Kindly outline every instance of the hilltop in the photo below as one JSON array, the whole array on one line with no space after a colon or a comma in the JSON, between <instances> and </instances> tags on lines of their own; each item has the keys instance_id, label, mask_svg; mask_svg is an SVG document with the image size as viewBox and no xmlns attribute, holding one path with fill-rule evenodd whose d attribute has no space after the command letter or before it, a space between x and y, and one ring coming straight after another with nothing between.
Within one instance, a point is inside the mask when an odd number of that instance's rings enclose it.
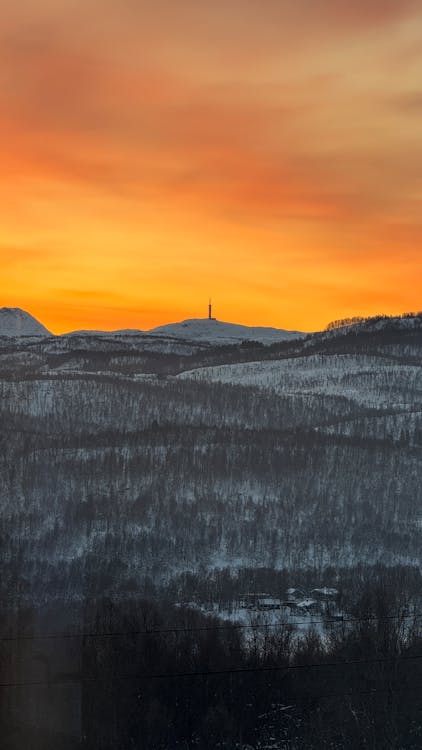
<instances>
[{"instance_id":1,"label":"hilltop","mask_svg":"<svg viewBox=\"0 0 422 750\"><path fill-rule=\"evenodd\" d=\"M181 338L192 341L204 341L214 344L230 344L245 341L254 341L266 344L270 344L302 337L304 333L270 327L250 326L220 321L214 318L194 318L158 327L148 331L149 335Z\"/></svg>"},{"instance_id":2,"label":"hilltop","mask_svg":"<svg viewBox=\"0 0 422 750\"><path fill-rule=\"evenodd\" d=\"M52 334L35 318L27 312L19 308L12 308L4 307L0 309L0 336L10 337L33 336L51 336Z\"/></svg>"}]
</instances>

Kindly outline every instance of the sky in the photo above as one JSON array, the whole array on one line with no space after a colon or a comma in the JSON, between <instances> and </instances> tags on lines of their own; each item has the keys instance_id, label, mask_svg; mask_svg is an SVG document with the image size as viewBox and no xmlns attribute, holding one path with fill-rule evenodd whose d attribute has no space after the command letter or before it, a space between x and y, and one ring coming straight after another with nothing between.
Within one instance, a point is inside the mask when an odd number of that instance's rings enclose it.
<instances>
[{"instance_id":1,"label":"sky","mask_svg":"<svg viewBox=\"0 0 422 750\"><path fill-rule=\"evenodd\" d=\"M266 325L310 331L320 329L331 320L353 315L390 314L422 309L422 3L418 0L135 0L27 0L23 3L3 4L0 21L0 230L1 306L23 307L56 333L82 328L149 328L172 321L207 315L208 296L212 295L216 318L245 324Z\"/></svg>"}]
</instances>

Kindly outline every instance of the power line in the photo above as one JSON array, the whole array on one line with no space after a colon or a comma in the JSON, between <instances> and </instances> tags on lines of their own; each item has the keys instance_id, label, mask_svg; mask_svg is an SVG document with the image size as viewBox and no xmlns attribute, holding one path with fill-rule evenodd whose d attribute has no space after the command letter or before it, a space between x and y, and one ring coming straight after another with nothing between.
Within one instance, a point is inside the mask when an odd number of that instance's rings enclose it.
<instances>
[{"instance_id":1,"label":"power line","mask_svg":"<svg viewBox=\"0 0 422 750\"><path fill-rule=\"evenodd\" d=\"M34 641L45 640L91 639L121 638L130 636L168 634L186 634L198 632L211 632L233 630L263 630L275 628L281 628L286 626L319 625L361 623L396 621L418 620L422 619L422 614L388 615L382 617L372 616L353 618L339 616L331 618L293 621L282 621L275 623L262 623L244 624L236 622L215 626L181 627L119 631L113 631L100 633L93 631L74 633L19 634L14 636L8 636L0 637L0 642Z\"/></svg>"},{"instance_id":2,"label":"power line","mask_svg":"<svg viewBox=\"0 0 422 750\"><path fill-rule=\"evenodd\" d=\"M298 670L306 670L318 668L342 668L346 666L353 666L367 664L380 664L422 660L422 654L417 655L406 655L386 657L375 657L368 659L350 659L328 662L315 662L308 664L276 665L264 667L244 667L216 670L203 670L187 672L161 673L151 673L131 675L116 675L93 677L76 676L72 679L60 680L41 680L0 683L0 688L37 687L49 687L73 684L136 681L160 679L201 678L216 676L261 673L291 672Z\"/></svg>"}]
</instances>

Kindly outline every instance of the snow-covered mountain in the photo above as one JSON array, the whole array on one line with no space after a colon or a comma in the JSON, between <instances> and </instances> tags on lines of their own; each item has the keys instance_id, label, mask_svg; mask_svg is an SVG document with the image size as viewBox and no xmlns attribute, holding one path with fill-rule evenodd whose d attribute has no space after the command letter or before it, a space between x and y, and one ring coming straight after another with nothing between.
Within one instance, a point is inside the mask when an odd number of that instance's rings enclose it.
<instances>
[{"instance_id":1,"label":"snow-covered mountain","mask_svg":"<svg viewBox=\"0 0 422 750\"><path fill-rule=\"evenodd\" d=\"M45 327L30 314L19 308L12 308L4 307L0 309L0 336L12 337L31 336L50 336L51 334Z\"/></svg>"},{"instance_id":2,"label":"snow-covered mountain","mask_svg":"<svg viewBox=\"0 0 422 750\"><path fill-rule=\"evenodd\" d=\"M208 342L212 344L231 344L243 341L254 341L266 344L270 344L299 338L303 336L302 332L266 327L248 326L220 321L216 319L189 319L155 328L149 331L149 335L180 338L192 341Z\"/></svg>"},{"instance_id":3,"label":"snow-covered mountain","mask_svg":"<svg viewBox=\"0 0 422 750\"><path fill-rule=\"evenodd\" d=\"M215 319L202 318L204 319L190 319L157 327L146 331L135 329L126 329L111 331L86 330L69 332L66 336L78 335L83 336L106 336L139 337L176 339L204 345L235 344L244 341L253 341L267 345L299 338L305 335L300 332L269 327L249 326L219 321Z\"/></svg>"},{"instance_id":4,"label":"snow-covered mountain","mask_svg":"<svg viewBox=\"0 0 422 750\"><path fill-rule=\"evenodd\" d=\"M0 344L0 505L3 527L2 554L13 581L18 573L28 584L28 596L82 597L87 576L96 576L109 593L141 591L146 581L177 583L186 570L204 579L203 571L238 570L239 592L249 590L249 570L342 570L357 565L421 565L422 387L422 316L366 322L267 346L249 344L227 346L211 346L208 339L190 342L191 326L182 326L184 338L164 334L76 334L58 337L1 339ZM191 582L181 580L180 596L192 601ZM192 324L195 330L225 325L203 320ZM0 599L13 589L2 575ZM235 578L226 577L225 587Z\"/></svg>"},{"instance_id":5,"label":"snow-covered mountain","mask_svg":"<svg viewBox=\"0 0 422 750\"><path fill-rule=\"evenodd\" d=\"M57 337L57 341L76 338L94 341L100 338L108 341L129 339L143 349L147 342L149 350L153 341L160 342L166 341L166 351L170 351L172 347L184 345L203 348L239 344L245 341L265 345L293 342L301 343L306 348L311 348L322 343L346 337L385 332L398 333L421 329L421 314L408 314L400 316L378 316L363 320L355 324L309 334L298 331L259 326L249 326L221 321L214 318L196 318L168 324L148 330L130 329L123 329L111 331L93 330L88 329L72 331ZM21 308L0 308L0 337L55 336L30 314Z\"/></svg>"}]
</instances>

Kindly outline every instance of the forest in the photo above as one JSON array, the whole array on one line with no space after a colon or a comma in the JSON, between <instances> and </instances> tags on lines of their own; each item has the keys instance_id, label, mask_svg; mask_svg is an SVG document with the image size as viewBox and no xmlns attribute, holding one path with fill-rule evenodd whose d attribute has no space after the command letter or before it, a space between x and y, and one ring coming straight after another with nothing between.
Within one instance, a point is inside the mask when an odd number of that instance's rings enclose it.
<instances>
[{"instance_id":1,"label":"forest","mask_svg":"<svg viewBox=\"0 0 422 750\"><path fill-rule=\"evenodd\" d=\"M0 628L1 714L6 748L201 748L412 748L421 747L421 642L422 318L377 319L270 346L248 343L220 347L128 336L72 336L36 341L0 340L0 543L2 559ZM23 705L31 721L16 735L16 715ZM333 601L313 601L324 588L337 592ZM49 704L56 706L49 722L41 718Z\"/></svg>"}]
</instances>

